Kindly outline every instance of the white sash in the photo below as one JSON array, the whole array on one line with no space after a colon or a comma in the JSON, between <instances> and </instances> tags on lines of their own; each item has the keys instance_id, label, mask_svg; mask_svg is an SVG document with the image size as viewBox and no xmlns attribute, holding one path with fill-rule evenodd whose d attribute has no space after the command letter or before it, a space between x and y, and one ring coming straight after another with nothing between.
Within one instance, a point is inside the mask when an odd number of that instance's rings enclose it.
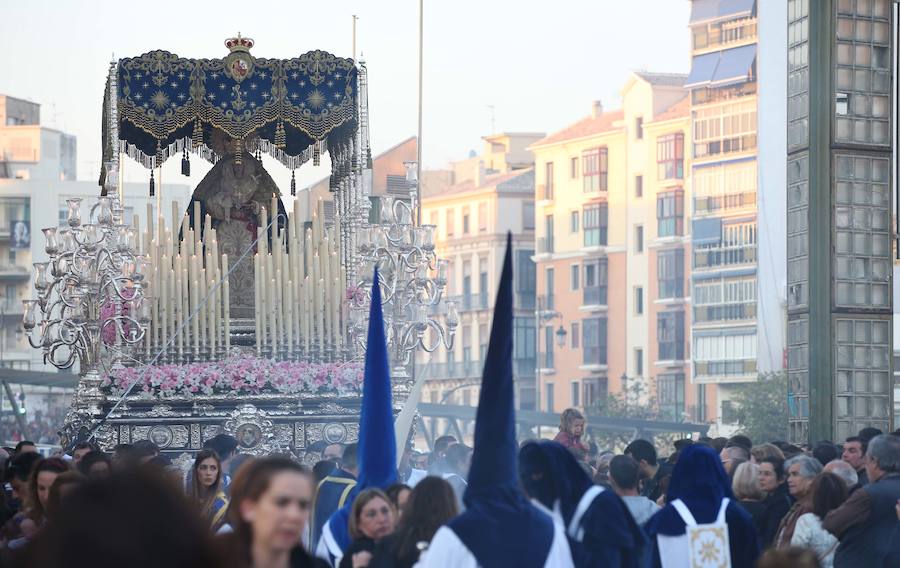
<instances>
[{"instance_id":1,"label":"white sash","mask_svg":"<svg viewBox=\"0 0 900 568\"><path fill-rule=\"evenodd\" d=\"M679 498L671 503L685 523L685 534L677 536L657 535L657 540L662 568L718 568L731 566L730 551L726 513L730 499L723 498L717 517L712 524L698 524L688 508Z\"/></svg>"},{"instance_id":2,"label":"white sash","mask_svg":"<svg viewBox=\"0 0 900 568\"><path fill-rule=\"evenodd\" d=\"M581 542L584 537L584 529L580 526L581 520L596 497L605 490L600 485L593 485L584 493L578 504L568 527L567 534L576 541Z\"/></svg>"}]
</instances>

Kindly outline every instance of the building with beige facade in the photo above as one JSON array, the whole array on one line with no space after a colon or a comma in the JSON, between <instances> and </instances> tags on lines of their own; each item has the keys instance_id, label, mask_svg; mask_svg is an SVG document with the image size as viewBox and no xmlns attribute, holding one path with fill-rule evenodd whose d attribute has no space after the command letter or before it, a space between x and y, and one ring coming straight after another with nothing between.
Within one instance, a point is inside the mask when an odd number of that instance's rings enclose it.
<instances>
[{"instance_id":1,"label":"building with beige facade","mask_svg":"<svg viewBox=\"0 0 900 568\"><path fill-rule=\"evenodd\" d=\"M554 413L571 406L599 411L611 394L626 391L658 400L660 418L674 421L705 420L715 397L690 382L690 217L691 189L686 177L690 169L690 105L682 75L635 72L622 87L622 109L606 110L596 101L587 117L534 143L536 179L537 296L540 305L539 356L539 407ZM567 333L560 348L560 326Z\"/></svg>"}]
</instances>

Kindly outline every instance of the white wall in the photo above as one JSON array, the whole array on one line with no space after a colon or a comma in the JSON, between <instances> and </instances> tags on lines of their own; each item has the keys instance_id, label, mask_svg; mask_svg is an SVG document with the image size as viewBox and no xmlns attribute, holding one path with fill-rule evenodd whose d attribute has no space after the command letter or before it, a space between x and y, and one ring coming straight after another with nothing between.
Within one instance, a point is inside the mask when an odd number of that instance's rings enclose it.
<instances>
[{"instance_id":1,"label":"white wall","mask_svg":"<svg viewBox=\"0 0 900 568\"><path fill-rule=\"evenodd\" d=\"M758 225L759 229L758 280L758 345L757 356L759 372L782 370L786 335L786 199L787 47L787 0L767 0L758 4L758 25L759 33L757 67L759 79L758 116L759 149L758 154Z\"/></svg>"}]
</instances>

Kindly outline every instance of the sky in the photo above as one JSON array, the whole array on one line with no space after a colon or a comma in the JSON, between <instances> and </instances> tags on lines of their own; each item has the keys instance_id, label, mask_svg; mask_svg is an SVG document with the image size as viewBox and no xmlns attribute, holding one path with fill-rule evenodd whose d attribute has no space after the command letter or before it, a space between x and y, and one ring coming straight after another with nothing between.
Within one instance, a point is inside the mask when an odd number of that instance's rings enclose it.
<instances>
[{"instance_id":1,"label":"sky","mask_svg":"<svg viewBox=\"0 0 900 568\"><path fill-rule=\"evenodd\" d=\"M100 0L3 0L0 41L3 58L0 93L41 103L42 123L78 137L78 179L97 179L100 155L100 122L103 90L111 57L130 57L160 48L188 58L223 57L229 53L222 41L239 33L256 41L252 53L257 57L290 58L318 48L346 58L352 53L352 15L357 15L357 45L368 65L372 148L376 154L417 132L418 0L333 0L322 2L268 0L263 2L159 0L146 4ZM690 64L688 21L690 3L686 0L486 0L424 1L423 165L434 169L481 149L481 137L494 131L553 132L587 115L593 100L602 100L605 109L617 108L628 71L687 72ZM180 160L169 160L164 170L165 181L196 184L207 169L193 159L191 180L180 177ZM298 188L328 173L309 164L297 171ZM146 181L150 175L138 165L126 165L127 181ZM279 185L290 178L274 161L266 163Z\"/></svg>"}]
</instances>

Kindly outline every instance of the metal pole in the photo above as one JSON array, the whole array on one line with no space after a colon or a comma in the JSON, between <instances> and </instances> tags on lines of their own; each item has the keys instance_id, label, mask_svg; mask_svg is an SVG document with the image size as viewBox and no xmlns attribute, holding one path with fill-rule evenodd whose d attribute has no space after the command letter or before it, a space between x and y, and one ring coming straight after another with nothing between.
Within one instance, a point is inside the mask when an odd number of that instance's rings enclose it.
<instances>
[{"instance_id":1,"label":"metal pole","mask_svg":"<svg viewBox=\"0 0 900 568\"><path fill-rule=\"evenodd\" d=\"M418 121L417 144L417 156L416 177L417 181L416 196L417 205L416 209L416 226L421 225L422 203L421 187L422 183L421 172L422 174L422 134L423 112L423 22L424 0L419 0L419 38L418 61Z\"/></svg>"},{"instance_id":2,"label":"metal pole","mask_svg":"<svg viewBox=\"0 0 900 568\"><path fill-rule=\"evenodd\" d=\"M537 298L535 314L536 332L536 358L535 381L535 410L539 413L541 410L540 404L541 398L541 356L540 352L541 334L541 307L543 298L539 295ZM538 439L540 439L541 433L541 426L538 422L536 429Z\"/></svg>"}]
</instances>

